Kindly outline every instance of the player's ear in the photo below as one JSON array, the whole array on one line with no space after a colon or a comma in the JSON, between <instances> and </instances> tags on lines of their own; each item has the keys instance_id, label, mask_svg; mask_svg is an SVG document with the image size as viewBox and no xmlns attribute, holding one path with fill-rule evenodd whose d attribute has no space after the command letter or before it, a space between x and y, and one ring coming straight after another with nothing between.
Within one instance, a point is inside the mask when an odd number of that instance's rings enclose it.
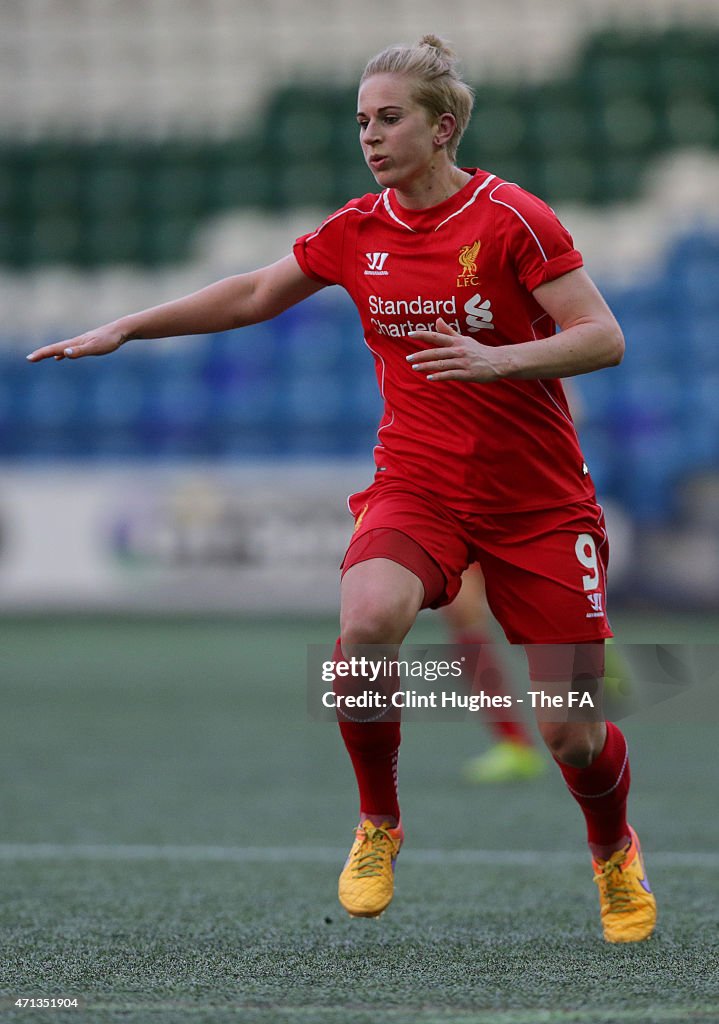
<instances>
[{"instance_id":1,"label":"player's ear","mask_svg":"<svg viewBox=\"0 0 719 1024\"><path fill-rule=\"evenodd\" d=\"M456 119L451 113L447 112L440 115L434 135L434 143L439 147L445 146L452 138L456 130Z\"/></svg>"}]
</instances>

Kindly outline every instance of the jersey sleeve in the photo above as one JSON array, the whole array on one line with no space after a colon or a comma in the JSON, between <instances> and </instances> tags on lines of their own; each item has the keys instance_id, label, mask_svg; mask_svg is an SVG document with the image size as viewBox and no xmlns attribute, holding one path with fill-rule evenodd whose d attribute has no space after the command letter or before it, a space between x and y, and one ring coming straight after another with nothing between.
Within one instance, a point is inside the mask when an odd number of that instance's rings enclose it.
<instances>
[{"instance_id":1,"label":"jersey sleeve","mask_svg":"<svg viewBox=\"0 0 719 1024\"><path fill-rule=\"evenodd\" d=\"M301 270L308 276L326 285L335 284L343 284L343 269L345 262L345 235L348 224L352 218L350 213L357 210L351 203L330 216L314 231L298 238L294 244L293 251Z\"/></svg>"},{"instance_id":2,"label":"jersey sleeve","mask_svg":"<svg viewBox=\"0 0 719 1024\"><path fill-rule=\"evenodd\" d=\"M498 233L503 236L509 258L514 263L519 279L525 288L531 292L540 285L553 280L583 265L582 255L575 249L572 237L549 206L537 197L513 184L503 183L492 191L491 198L496 207Z\"/></svg>"}]
</instances>

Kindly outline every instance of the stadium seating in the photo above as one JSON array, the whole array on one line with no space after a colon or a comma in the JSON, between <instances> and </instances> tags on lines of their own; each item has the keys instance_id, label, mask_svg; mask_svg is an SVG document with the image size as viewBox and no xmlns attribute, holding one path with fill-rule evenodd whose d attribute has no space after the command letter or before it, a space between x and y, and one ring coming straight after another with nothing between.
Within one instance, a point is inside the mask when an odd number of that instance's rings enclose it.
<instances>
[{"instance_id":1,"label":"stadium seating","mask_svg":"<svg viewBox=\"0 0 719 1024\"><path fill-rule=\"evenodd\" d=\"M301 206L329 209L376 186L358 154L354 82L359 56L375 46L360 29L355 5L343 2L312 38L299 32L292 0L272 0L274 64L253 50L267 35L267 11L244 5L240 32L234 0L210 0L206 6L155 0L146 5L65 4L55 0L28 0L8 10L0 78L7 130L0 145L0 269L55 274L58 267L178 267L188 260L194 238L212 216L243 208L279 213ZM66 365L18 366L16 346L0 347L0 457L11 460L209 457L219 459L364 454L371 447L381 409L374 372L353 308L339 295L319 295L270 324L248 328L242 346L230 335L174 343L171 362L161 349L129 346L109 365L103 360ZM468 77L477 79L477 110L460 149L461 162L486 166L551 201L599 206L638 197L657 158L679 150L719 150L719 34L715 28L661 27L654 31L605 30L587 35L554 75L547 73L552 47L576 38L559 15L540 31L524 34L532 47L519 54L469 41ZM586 413L579 433L599 491L631 508L639 523L667 522L675 513L676 482L688 473L713 467L719 459L719 237L710 227L685 230L651 279L603 288L628 337L622 373L607 370L578 380ZM408 0L397 22L398 37L414 34L419 11L435 11L429 0ZM328 79L325 51L339 32L354 57ZM58 325L64 333L77 313L60 274L55 286ZM52 131L53 89L66 96L65 108L81 129ZM27 54L28 93L19 98L14 90L13 54ZM140 7L145 31L139 54L129 52ZM502 64L514 59L528 74L502 75ZM79 89L72 58L83 67L88 87ZM473 5L459 3L455 12L460 26ZM195 85L208 72L211 79L202 93ZM493 36L504 40L499 20Z\"/></svg>"},{"instance_id":2,"label":"stadium seating","mask_svg":"<svg viewBox=\"0 0 719 1024\"><path fill-rule=\"evenodd\" d=\"M375 186L358 154L354 82L327 84L305 78L272 91L251 122L218 138L208 129L173 136L166 125L153 137L124 139L120 125L98 137L77 136L64 139L6 139L0 151L0 265L19 267L60 262L81 265L124 262L158 265L186 260L195 231L207 217L221 210L245 207L288 209L299 205L331 208ZM719 149L719 32L684 29L642 35L610 32L589 36L574 65L563 76L544 82L478 83L476 112L459 153L465 164L486 166L552 201L603 203L637 196L652 159L676 147Z\"/></svg>"},{"instance_id":3,"label":"stadium seating","mask_svg":"<svg viewBox=\"0 0 719 1024\"><path fill-rule=\"evenodd\" d=\"M83 361L75 364L20 366L14 352L0 353L0 420L4 456L11 459L136 457L140 459L206 457L215 458L361 455L372 446L381 408L371 355L364 346L356 313L343 294L321 293L272 322L245 329L242 345L232 334L174 342L172 360L156 347L130 346L112 361ZM637 286L604 288L627 337L627 352L621 373L609 370L576 379L584 408L580 431L589 466L600 492L629 506L640 523L662 522L673 516L676 482L687 473L709 468L719 460L719 288L719 237L695 232L677 241L657 278Z\"/></svg>"}]
</instances>

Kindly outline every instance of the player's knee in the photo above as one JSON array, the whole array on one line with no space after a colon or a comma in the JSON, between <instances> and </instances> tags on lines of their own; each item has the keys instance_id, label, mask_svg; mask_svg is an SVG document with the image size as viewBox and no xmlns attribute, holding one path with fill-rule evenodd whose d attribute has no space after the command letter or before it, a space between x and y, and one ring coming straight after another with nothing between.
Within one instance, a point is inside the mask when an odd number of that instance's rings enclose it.
<instances>
[{"instance_id":1,"label":"player's knee","mask_svg":"<svg viewBox=\"0 0 719 1024\"><path fill-rule=\"evenodd\" d=\"M410 628L416 615L416 609L411 600L404 599L403 595L384 589L380 589L375 593L369 593L365 590L357 596L343 600L341 614L341 635L343 649L347 655L346 648L361 645L395 645L399 647Z\"/></svg>"},{"instance_id":2,"label":"player's knee","mask_svg":"<svg viewBox=\"0 0 719 1024\"><path fill-rule=\"evenodd\" d=\"M341 619L341 634L343 651L347 656L348 648L355 648L365 645L376 645L399 644L402 638L397 636L401 630L396 609L390 604L377 602L363 607L351 607L343 611Z\"/></svg>"},{"instance_id":3,"label":"player's knee","mask_svg":"<svg viewBox=\"0 0 719 1024\"><path fill-rule=\"evenodd\" d=\"M593 761L598 753L596 740L592 732L574 723L540 723L540 732L552 756L562 763L578 768L588 767Z\"/></svg>"}]
</instances>

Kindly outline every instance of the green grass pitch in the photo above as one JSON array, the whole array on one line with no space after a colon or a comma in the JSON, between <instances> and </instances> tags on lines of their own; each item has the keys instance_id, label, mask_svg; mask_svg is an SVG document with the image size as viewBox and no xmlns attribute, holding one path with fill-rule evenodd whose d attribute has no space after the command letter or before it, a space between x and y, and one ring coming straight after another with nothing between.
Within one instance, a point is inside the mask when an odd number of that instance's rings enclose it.
<instances>
[{"instance_id":1,"label":"green grass pitch","mask_svg":"<svg viewBox=\"0 0 719 1024\"><path fill-rule=\"evenodd\" d=\"M634 766L631 818L640 833L661 912L657 933L649 942L632 947L608 947L599 937L597 897L584 847L581 817L554 770L531 785L474 790L458 781L461 762L487 744L475 723L406 723L399 777L407 841L398 865L395 901L380 921L350 921L336 902L336 877L351 839L357 804L350 768L334 726L308 720L305 691L306 644L334 641L333 621L8 618L0 621L0 768L1 957L0 1021L153 1024L377 1024L655 1024L719 1020L719 766L713 722L657 723L637 717L624 722ZM662 641L713 642L716 623L648 620L627 621L624 637ZM16 998L78 998L78 1009L15 1008ZM441 640L438 622L422 619L415 637Z\"/></svg>"}]
</instances>

